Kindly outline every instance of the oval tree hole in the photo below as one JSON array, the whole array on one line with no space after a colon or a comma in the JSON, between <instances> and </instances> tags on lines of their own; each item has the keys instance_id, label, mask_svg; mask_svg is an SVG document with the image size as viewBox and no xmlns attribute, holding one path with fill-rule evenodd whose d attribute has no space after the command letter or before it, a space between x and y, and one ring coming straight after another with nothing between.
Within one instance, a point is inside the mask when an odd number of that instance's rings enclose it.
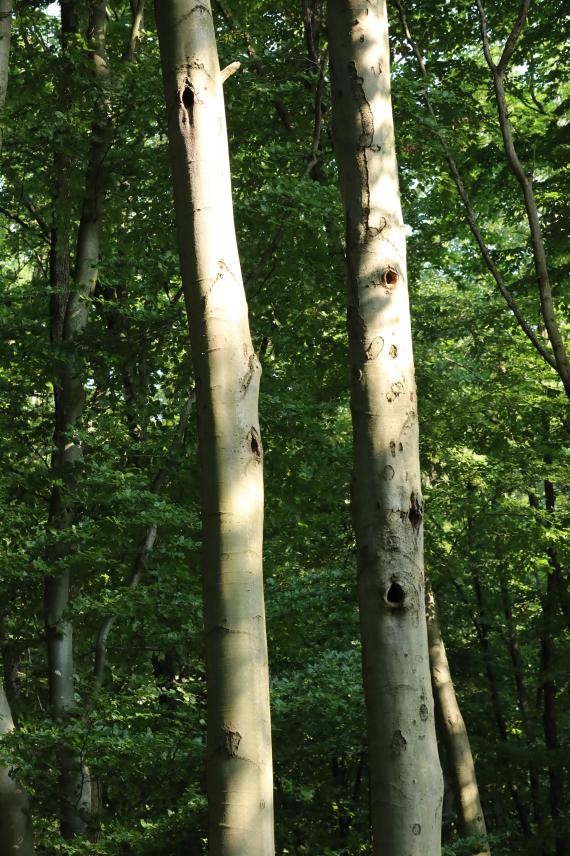
<instances>
[{"instance_id":1,"label":"oval tree hole","mask_svg":"<svg viewBox=\"0 0 570 856\"><path fill-rule=\"evenodd\" d=\"M398 280L398 275L396 271L392 269L387 269L384 274L384 281L386 286L393 287L397 284Z\"/></svg>"},{"instance_id":2,"label":"oval tree hole","mask_svg":"<svg viewBox=\"0 0 570 856\"><path fill-rule=\"evenodd\" d=\"M194 93L190 85L186 84L183 91L182 96L182 101L187 111L190 111L194 104L195 96L194 98Z\"/></svg>"},{"instance_id":3,"label":"oval tree hole","mask_svg":"<svg viewBox=\"0 0 570 856\"><path fill-rule=\"evenodd\" d=\"M400 608L403 606L405 599L405 593L401 585L396 582L392 582L386 594L386 600L392 608Z\"/></svg>"}]
</instances>

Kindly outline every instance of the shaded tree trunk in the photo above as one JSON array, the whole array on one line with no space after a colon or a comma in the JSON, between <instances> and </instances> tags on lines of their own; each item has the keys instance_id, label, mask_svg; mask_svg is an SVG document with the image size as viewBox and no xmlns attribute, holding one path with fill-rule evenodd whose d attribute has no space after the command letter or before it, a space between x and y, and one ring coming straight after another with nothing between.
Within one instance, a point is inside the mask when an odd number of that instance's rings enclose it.
<instances>
[{"instance_id":1,"label":"shaded tree trunk","mask_svg":"<svg viewBox=\"0 0 570 856\"><path fill-rule=\"evenodd\" d=\"M155 3L166 102L180 261L189 322L196 385L203 536L203 573L208 693L208 755L209 849L215 856L269 856L274 853L271 743L262 568L263 504L263 455L258 418L260 364L252 345L234 229L226 128L222 85L209 0L159 0Z\"/></svg>"},{"instance_id":2,"label":"shaded tree trunk","mask_svg":"<svg viewBox=\"0 0 570 856\"><path fill-rule=\"evenodd\" d=\"M554 631L557 615L557 605L559 586L555 565L548 574L546 592L542 599L543 616L541 642L541 655L543 702L543 723L545 742L550 758L548 766L550 811L554 828L555 856L570 856L570 837L561 830L563 822L561 817L565 809L564 780L560 757L555 757L560 754L560 744L557 707L557 687L555 675L556 659L556 647L554 639ZM544 480L546 512L553 515L556 501L554 486L550 480Z\"/></svg>"},{"instance_id":3,"label":"shaded tree trunk","mask_svg":"<svg viewBox=\"0 0 570 856\"><path fill-rule=\"evenodd\" d=\"M520 649L507 581L505 575L501 573L500 578L501 596L507 629L507 639L514 675L522 727L526 740L529 752L534 754L535 748L535 730L532 722L528 697L524 675L524 667ZM541 834L543 829L543 822L540 793L540 773L535 760L530 760L529 765L529 779L534 819Z\"/></svg>"},{"instance_id":4,"label":"shaded tree trunk","mask_svg":"<svg viewBox=\"0 0 570 856\"><path fill-rule=\"evenodd\" d=\"M31 819L27 795L14 780L8 767L0 767L0 853L6 856L34 856L35 850L34 845ZM0 680L0 739L15 728L11 712L2 682Z\"/></svg>"},{"instance_id":5,"label":"shaded tree trunk","mask_svg":"<svg viewBox=\"0 0 570 856\"><path fill-rule=\"evenodd\" d=\"M481 803L472 753L465 723L460 710L451 676L447 655L440 628L434 595L428 583L427 602L427 623L430 664L436 713L439 721L447 756L455 799L460 834L464 837L473 837L482 840L475 856L483 856L490 853L490 847L485 841L487 833L483 809Z\"/></svg>"},{"instance_id":6,"label":"shaded tree trunk","mask_svg":"<svg viewBox=\"0 0 570 856\"><path fill-rule=\"evenodd\" d=\"M0 0L0 155L2 151L2 143L3 121L2 114L5 102L8 83L11 31L11 19L13 4L13 0Z\"/></svg>"},{"instance_id":7,"label":"shaded tree trunk","mask_svg":"<svg viewBox=\"0 0 570 856\"><path fill-rule=\"evenodd\" d=\"M104 194L103 166L109 143L109 128L102 103L96 103L85 181L85 190L78 230L74 277L68 295L64 293L60 269L52 275L60 300L54 314L52 301L51 341L60 344L64 357L54 384L55 414L53 469L60 482L54 486L51 494L48 527L57 533L50 557L53 566L61 568L46 578L44 598L48 662L48 676L50 707L55 720L66 726L76 705L74 680L73 627L68 615L70 599L69 553L73 550L71 528L77 517L74 501L78 466L83 456L81 443L77 435L85 403L83 368L78 352L78 341L86 328L91 297L96 283L99 261L101 222ZM68 839L87 831L87 817L92 809L89 777L75 748L64 743L60 751L60 791L62 836ZM105 48L106 20L106 3L94 4L90 27L95 78L100 82L107 77L107 62ZM62 30L68 20L75 21L74 10L67 4L62 10ZM56 258L61 262L61 254L56 252Z\"/></svg>"},{"instance_id":8,"label":"shaded tree trunk","mask_svg":"<svg viewBox=\"0 0 570 856\"><path fill-rule=\"evenodd\" d=\"M328 0L334 139L345 212L348 279L348 325L352 378L352 412L354 443L352 506L357 545L358 585L372 796L373 852L378 856L434 856L440 853L442 778L437 751L425 619L423 556L423 510L419 465L417 409L406 272L405 236L400 204L391 102L387 12L384 0Z\"/></svg>"},{"instance_id":9,"label":"shaded tree trunk","mask_svg":"<svg viewBox=\"0 0 570 856\"><path fill-rule=\"evenodd\" d=\"M477 607L477 613L474 621L488 685L492 708L500 740L504 744L508 744L508 730L501 703L494 665L489 634L490 620L479 569L475 557L475 553L473 545L473 522L471 509L468 507L467 522L468 555L470 564L469 570ZM532 837L532 832L528 810L510 771L506 775L506 779L523 835L528 838ZM467 489L470 506L474 492L473 484L468 484Z\"/></svg>"}]
</instances>

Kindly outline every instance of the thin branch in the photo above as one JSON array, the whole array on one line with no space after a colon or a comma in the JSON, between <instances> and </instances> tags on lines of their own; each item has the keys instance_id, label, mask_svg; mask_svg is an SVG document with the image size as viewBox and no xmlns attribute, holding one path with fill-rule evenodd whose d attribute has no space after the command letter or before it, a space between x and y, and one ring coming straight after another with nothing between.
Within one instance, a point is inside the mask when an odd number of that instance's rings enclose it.
<instances>
[{"instance_id":1,"label":"thin branch","mask_svg":"<svg viewBox=\"0 0 570 856\"><path fill-rule=\"evenodd\" d=\"M529 0L522 0L517 20L507 40L499 65L495 65L491 56L486 18L482 0L475 0L479 14L484 54L492 74L500 128L507 162L521 188L531 237L533 257L542 315L546 331L554 354L555 366L567 395L570 399L570 363L556 316L541 224L532 184L520 160L514 142L504 86L504 77L508 60L512 54L525 22L528 9Z\"/></svg>"},{"instance_id":2,"label":"thin branch","mask_svg":"<svg viewBox=\"0 0 570 856\"><path fill-rule=\"evenodd\" d=\"M501 57L497 66L497 70L501 75L506 68L509 62L521 32L525 24L530 4L530 0L521 0L517 20L506 41Z\"/></svg>"},{"instance_id":3,"label":"thin branch","mask_svg":"<svg viewBox=\"0 0 570 856\"><path fill-rule=\"evenodd\" d=\"M502 274L497 267L477 222L476 216L456 162L449 146L443 134L437 128L434 133L442 148L450 173L455 184L466 213L466 220L480 250L485 265L493 277L500 292L526 336L547 364L558 371L557 360L544 346L535 332L525 318L516 301L506 284ZM412 49L423 77L428 77L424 59L419 47L412 36L405 11L401 0L393 0L398 10L405 35ZM428 87L424 91L424 100L429 114L436 123L437 119L433 106Z\"/></svg>"},{"instance_id":4,"label":"thin branch","mask_svg":"<svg viewBox=\"0 0 570 856\"><path fill-rule=\"evenodd\" d=\"M238 61L236 61L231 63L227 66L221 71L222 83L225 83L227 79L235 73L241 68L241 63Z\"/></svg>"},{"instance_id":5,"label":"thin branch","mask_svg":"<svg viewBox=\"0 0 570 856\"><path fill-rule=\"evenodd\" d=\"M479 13L481 34L482 36L483 47L485 58L489 66L494 72L498 69L492 57L488 32L488 28L485 10L482 4L481 0L476 0L476 5Z\"/></svg>"},{"instance_id":6,"label":"thin branch","mask_svg":"<svg viewBox=\"0 0 570 856\"><path fill-rule=\"evenodd\" d=\"M28 230L36 231L36 227L31 224L16 214L10 211L4 207L0 205L0 212L13 222ZM41 238L49 244L49 239L41 231Z\"/></svg>"}]
</instances>

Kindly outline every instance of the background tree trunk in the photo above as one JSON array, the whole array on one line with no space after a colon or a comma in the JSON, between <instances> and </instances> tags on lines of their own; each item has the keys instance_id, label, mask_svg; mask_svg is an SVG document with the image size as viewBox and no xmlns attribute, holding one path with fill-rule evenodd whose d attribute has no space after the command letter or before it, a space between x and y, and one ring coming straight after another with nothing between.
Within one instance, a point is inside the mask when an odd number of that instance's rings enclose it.
<instances>
[{"instance_id":1,"label":"background tree trunk","mask_svg":"<svg viewBox=\"0 0 570 856\"><path fill-rule=\"evenodd\" d=\"M427 604L427 623L429 652L435 707L439 720L450 771L456 806L459 830L463 837L481 838L481 844L475 856L484 856L491 853L488 843L484 843L487 833L484 815L479 793L473 758L466 726L458 704L439 623L434 595L428 583Z\"/></svg>"},{"instance_id":2,"label":"background tree trunk","mask_svg":"<svg viewBox=\"0 0 570 856\"><path fill-rule=\"evenodd\" d=\"M7 856L34 856L35 852L33 838L32 826L27 795L18 785L10 775L10 769L3 766L0 770L0 853ZM0 738L14 729L14 724L11 712L2 682L0 680Z\"/></svg>"},{"instance_id":3,"label":"background tree trunk","mask_svg":"<svg viewBox=\"0 0 570 856\"><path fill-rule=\"evenodd\" d=\"M420 481L417 410L406 271L405 236L400 204L391 101L387 12L384 0L329 0L329 26L334 138L345 211L348 278L348 324L352 379L352 413L354 440L353 519L357 543L358 584L372 793L373 849L375 856L436 856L440 853L442 780L437 751L425 621L423 556L423 507Z\"/></svg>"},{"instance_id":4,"label":"background tree trunk","mask_svg":"<svg viewBox=\"0 0 570 856\"><path fill-rule=\"evenodd\" d=\"M208 784L210 853L221 856L266 856L273 853L272 762L262 568L263 506L262 448L258 419L259 361L252 346L234 228L224 104L210 3L199 0L161 0L155 4L166 102L180 259L195 370L202 500L204 601L208 690Z\"/></svg>"},{"instance_id":5,"label":"background tree trunk","mask_svg":"<svg viewBox=\"0 0 570 856\"><path fill-rule=\"evenodd\" d=\"M4 107L8 83L11 29L11 20L13 0L0 0L0 155L2 151L2 127L3 123L1 115Z\"/></svg>"},{"instance_id":6,"label":"background tree trunk","mask_svg":"<svg viewBox=\"0 0 570 856\"><path fill-rule=\"evenodd\" d=\"M55 411L54 450L52 466L64 486L55 485L51 494L48 527L58 532L57 541L50 558L55 567L60 563L62 567L46 578L44 598L48 660L48 673L50 705L54 718L63 724L76 706L74 680L73 643L73 627L68 615L70 596L70 573L65 554L72 548L66 536L76 519L73 495L76 486L77 468L83 457L82 446L76 435L83 414L85 399L83 366L77 351L78 340L86 328L90 303L98 273L104 193L104 162L110 142L109 135L110 128L105 118L105 108L101 98L95 105L85 180L85 189L78 231L73 283L66 300L60 271L52 272L52 280L59 293L58 313L54 313L52 301L51 340L60 344L65 355L54 385ZM63 836L68 839L87 831L86 815L90 814L91 798L89 777L76 750L69 745L62 745L60 755L61 828ZM100 84L108 75L105 45L106 25L106 3L95 3L90 24L94 76ZM62 7L62 31L66 35L65 24L68 18L75 20L72 9Z\"/></svg>"}]
</instances>

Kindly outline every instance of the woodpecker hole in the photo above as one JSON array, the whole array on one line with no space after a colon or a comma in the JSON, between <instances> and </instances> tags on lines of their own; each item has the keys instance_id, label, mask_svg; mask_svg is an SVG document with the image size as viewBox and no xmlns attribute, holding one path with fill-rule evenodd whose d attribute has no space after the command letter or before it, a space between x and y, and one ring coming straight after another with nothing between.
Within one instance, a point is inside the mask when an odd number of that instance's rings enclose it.
<instances>
[{"instance_id":1,"label":"woodpecker hole","mask_svg":"<svg viewBox=\"0 0 570 856\"><path fill-rule=\"evenodd\" d=\"M384 272L384 283L386 287L391 289L395 287L398 281L398 275L396 271L392 269L389 269Z\"/></svg>"},{"instance_id":2,"label":"woodpecker hole","mask_svg":"<svg viewBox=\"0 0 570 856\"><path fill-rule=\"evenodd\" d=\"M262 457L262 450L260 437L258 432L253 426L248 433L248 442L253 456L256 461L261 461Z\"/></svg>"},{"instance_id":3,"label":"woodpecker hole","mask_svg":"<svg viewBox=\"0 0 570 856\"><path fill-rule=\"evenodd\" d=\"M394 609L400 609L403 607L405 599L405 593L401 585L396 582L392 582L386 594L386 600L390 607Z\"/></svg>"},{"instance_id":4,"label":"woodpecker hole","mask_svg":"<svg viewBox=\"0 0 570 856\"><path fill-rule=\"evenodd\" d=\"M422 523L423 517L423 507L420 499L412 492L410 499L409 521L414 529L418 529Z\"/></svg>"},{"instance_id":5,"label":"woodpecker hole","mask_svg":"<svg viewBox=\"0 0 570 856\"><path fill-rule=\"evenodd\" d=\"M182 102L187 111L190 112L193 107L195 100L195 95L193 90L191 86L187 83L184 88L182 94Z\"/></svg>"}]
</instances>

